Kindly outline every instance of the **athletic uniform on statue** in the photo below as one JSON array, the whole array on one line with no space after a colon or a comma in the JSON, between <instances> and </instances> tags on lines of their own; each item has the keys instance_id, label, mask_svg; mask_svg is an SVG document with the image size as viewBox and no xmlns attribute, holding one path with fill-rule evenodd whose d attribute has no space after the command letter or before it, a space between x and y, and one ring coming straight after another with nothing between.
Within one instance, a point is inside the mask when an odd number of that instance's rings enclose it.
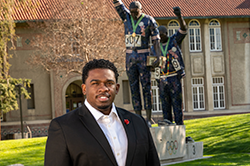
<instances>
[{"instance_id":1,"label":"athletic uniform on statue","mask_svg":"<svg viewBox=\"0 0 250 166\"><path fill-rule=\"evenodd\" d=\"M185 76L184 63L182 57L182 53L180 47L181 44L186 35L186 29L187 31L186 25L181 15L179 7L174 7L174 12L178 18L180 25L180 29L176 33L169 37L168 37L167 33L167 29L165 26L161 26L158 28L160 33L161 41L161 48L163 63L160 70L160 79L156 81L158 81L159 86L160 98L162 103L163 115L164 120L169 120L167 121L173 122L172 113L172 107L174 114L174 120L177 125L183 125L183 121L182 100L182 91L181 78Z\"/></svg>"},{"instance_id":2,"label":"athletic uniform on statue","mask_svg":"<svg viewBox=\"0 0 250 166\"><path fill-rule=\"evenodd\" d=\"M144 108L147 114L147 120L150 124L152 103L151 102L151 76L150 69L147 65L147 56L149 56L150 48L149 50L150 35L157 53L156 55L160 56L159 33L157 29L157 24L153 17L145 14L141 13L141 4L137 1L132 2L130 5L129 10L124 5L121 0L114 0L114 5L119 15L124 22L125 32L126 56L126 70L130 85L132 97L132 101L134 109L137 114L141 114L142 107L140 94L139 81L140 80L142 87L144 102ZM152 66L157 66L159 62L159 58Z\"/></svg>"},{"instance_id":3,"label":"athletic uniform on statue","mask_svg":"<svg viewBox=\"0 0 250 166\"><path fill-rule=\"evenodd\" d=\"M182 90L181 79L184 75L185 77L184 65L181 51L178 45L177 44L177 39L180 43L186 35L186 33L180 30L177 33L170 37L169 38L169 42L165 43L162 44L162 46L163 50L167 50L167 52L164 57L165 58L166 58L164 66L161 71L161 77L159 82L159 86L160 96L162 103L163 114L163 118L168 120L172 122L173 121L172 117L171 106L173 107L173 110L176 124L181 125L183 124L182 100Z\"/></svg>"}]
</instances>

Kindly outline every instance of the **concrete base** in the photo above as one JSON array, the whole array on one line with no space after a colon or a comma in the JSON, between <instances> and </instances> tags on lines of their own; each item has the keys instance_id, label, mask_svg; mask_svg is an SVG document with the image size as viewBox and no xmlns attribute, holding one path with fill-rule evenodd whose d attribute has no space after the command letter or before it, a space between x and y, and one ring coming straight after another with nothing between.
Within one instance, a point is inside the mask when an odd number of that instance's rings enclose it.
<instances>
[{"instance_id":1,"label":"concrete base","mask_svg":"<svg viewBox=\"0 0 250 166\"><path fill-rule=\"evenodd\" d=\"M186 150L187 148L186 152L187 152L184 158L185 160L187 159L191 159L203 157L203 142L196 142L194 143L187 143L186 146Z\"/></svg>"},{"instance_id":2,"label":"concrete base","mask_svg":"<svg viewBox=\"0 0 250 166\"><path fill-rule=\"evenodd\" d=\"M15 133L13 134L9 134L7 137L7 139L22 139L22 134L20 133ZM24 138L28 138L28 133L23 133Z\"/></svg>"},{"instance_id":3,"label":"concrete base","mask_svg":"<svg viewBox=\"0 0 250 166\"><path fill-rule=\"evenodd\" d=\"M170 165L181 163L192 161L200 159L207 159L213 157L211 156L208 156L204 157L198 158L183 160L179 161L175 161L167 163L161 163L161 166L165 166Z\"/></svg>"},{"instance_id":4,"label":"concrete base","mask_svg":"<svg viewBox=\"0 0 250 166\"><path fill-rule=\"evenodd\" d=\"M184 157L186 153L185 136L185 126L183 125L172 125L170 126L151 127L150 129L155 145L158 152L158 157L159 155L160 160L164 160L169 159Z\"/></svg>"},{"instance_id":5,"label":"concrete base","mask_svg":"<svg viewBox=\"0 0 250 166\"><path fill-rule=\"evenodd\" d=\"M160 160L162 165L163 164L176 162L183 161L187 161L191 159L198 159L203 157L203 142L186 143L185 125L171 125L169 126L151 127L150 129Z\"/></svg>"}]
</instances>

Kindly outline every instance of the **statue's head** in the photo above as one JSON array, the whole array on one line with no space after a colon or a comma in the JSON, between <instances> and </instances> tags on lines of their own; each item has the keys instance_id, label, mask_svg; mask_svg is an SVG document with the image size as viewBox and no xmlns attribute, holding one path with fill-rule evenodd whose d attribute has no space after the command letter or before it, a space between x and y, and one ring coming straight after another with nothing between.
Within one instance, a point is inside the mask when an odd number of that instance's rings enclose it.
<instances>
[{"instance_id":1,"label":"statue's head","mask_svg":"<svg viewBox=\"0 0 250 166\"><path fill-rule=\"evenodd\" d=\"M161 40L161 43L163 43L167 42L168 38L168 34L166 26L161 25L161 26L158 27L159 32Z\"/></svg>"},{"instance_id":2,"label":"statue's head","mask_svg":"<svg viewBox=\"0 0 250 166\"><path fill-rule=\"evenodd\" d=\"M135 21L136 20L139 19L140 15L141 17L141 12L142 6L140 2L138 1L134 1L130 4L129 8L131 15Z\"/></svg>"}]
</instances>

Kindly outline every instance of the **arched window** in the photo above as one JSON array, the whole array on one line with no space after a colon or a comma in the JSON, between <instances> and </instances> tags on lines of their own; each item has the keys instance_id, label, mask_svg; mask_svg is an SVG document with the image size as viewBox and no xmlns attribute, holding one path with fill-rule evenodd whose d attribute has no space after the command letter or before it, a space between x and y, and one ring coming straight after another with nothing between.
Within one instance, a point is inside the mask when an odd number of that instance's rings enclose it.
<instances>
[{"instance_id":1,"label":"arched window","mask_svg":"<svg viewBox=\"0 0 250 166\"><path fill-rule=\"evenodd\" d=\"M174 20L171 20L168 25L168 36L171 36L176 33L176 32L179 28L180 26L178 22Z\"/></svg>"},{"instance_id":2,"label":"arched window","mask_svg":"<svg viewBox=\"0 0 250 166\"><path fill-rule=\"evenodd\" d=\"M213 51L221 51L222 49L221 34L221 30L219 21L218 21L214 19L210 21L209 26L210 43L210 50Z\"/></svg>"},{"instance_id":3,"label":"arched window","mask_svg":"<svg viewBox=\"0 0 250 166\"><path fill-rule=\"evenodd\" d=\"M189 45L190 51L194 52L195 51L201 51L201 34L200 25L198 21L196 20L191 20L189 23Z\"/></svg>"},{"instance_id":4,"label":"arched window","mask_svg":"<svg viewBox=\"0 0 250 166\"><path fill-rule=\"evenodd\" d=\"M78 80L72 83L67 87L65 96L66 98L66 110L67 114L68 112L73 110L79 107L81 107L84 102L84 98L81 87L81 82L82 81Z\"/></svg>"}]
</instances>

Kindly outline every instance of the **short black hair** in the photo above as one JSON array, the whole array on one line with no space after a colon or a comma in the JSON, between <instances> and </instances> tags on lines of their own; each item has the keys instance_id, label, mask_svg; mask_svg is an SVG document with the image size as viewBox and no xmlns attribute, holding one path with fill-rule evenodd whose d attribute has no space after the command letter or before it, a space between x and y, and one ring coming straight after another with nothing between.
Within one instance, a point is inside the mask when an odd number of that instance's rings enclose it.
<instances>
[{"instance_id":1,"label":"short black hair","mask_svg":"<svg viewBox=\"0 0 250 166\"><path fill-rule=\"evenodd\" d=\"M158 30L162 32L167 34L167 30L166 26L161 25L161 26L158 27Z\"/></svg>"},{"instance_id":2,"label":"short black hair","mask_svg":"<svg viewBox=\"0 0 250 166\"><path fill-rule=\"evenodd\" d=\"M140 2L138 1L134 1L130 3L129 8L130 9L139 8L137 9L142 9L142 6Z\"/></svg>"},{"instance_id":3,"label":"short black hair","mask_svg":"<svg viewBox=\"0 0 250 166\"><path fill-rule=\"evenodd\" d=\"M101 68L105 69L109 69L113 71L115 75L116 82L118 82L118 77L119 75L117 69L113 63L108 60L102 59L93 59L93 60L88 62L83 68L82 73L82 83L85 84L85 82L88 76L89 71L95 69Z\"/></svg>"}]
</instances>

